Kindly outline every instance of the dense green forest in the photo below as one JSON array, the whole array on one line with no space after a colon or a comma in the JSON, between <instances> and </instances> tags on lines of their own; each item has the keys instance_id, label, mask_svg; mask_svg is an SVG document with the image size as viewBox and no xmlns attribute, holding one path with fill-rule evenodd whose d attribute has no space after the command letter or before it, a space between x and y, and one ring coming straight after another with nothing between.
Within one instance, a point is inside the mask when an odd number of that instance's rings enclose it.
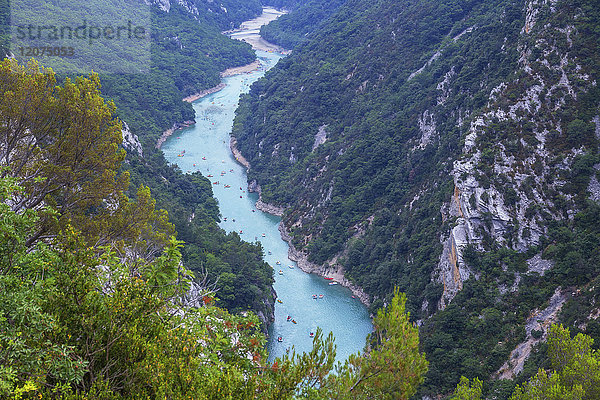
<instances>
[{"instance_id":1,"label":"dense green forest","mask_svg":"<svg viewBox=\"0 0 600 400\"><path fill-rule=\"evenodd\" d=\"M533 376L546 361L543 349L535 350L515 380L491 380L521 342L546 338L547 328L529 328L533 314L550 306L557 288L562 295L557 318L575 332L585 332L598 340L593 299L598 272L596 228L598 207L588 189L596 178L599 100L598 87L599 2L571 0L539 4L526 1L349 1L256 85L241 103L233 130L239 147L252 166L248 177L260 184L263 201L288 208L283 218L295 246L324 271L343 268L346 276L372 296L372 311L383 305L395 286L408 294L407 306L414 320L421 323L421 342L431 364L421 395L449 394L462 376L484 379L483 392L492 398L509 398L515 385Z\"/></svg>"},{"instance_id":2,"label":"dense green forest","mask_svg":"<svg viewBox=\"0 0 600 400\"><path fill-rule=\"evenodd\" d=\"M287 8L290 12L262 27L260 32L262 37L268 41L274 43L287 49L292 49L304 41L309 34L317 30L321 24L337 10L346 0L333 0L329 1L315 0L300 2L274 2L276 6Z\"/></svg>"},{"instance_id":3,"label":"dense green forest","mask_svg":"<svg viewBox=\"0 0 600 400\"><path fill-rule=\"evenodd\" d=\"M128 153L122 169L128 173L131 183L128 195L135 199L139 185L147 186L157 203L157 208L166 210L179 239L185 242L181 253L186 266L201 278L206 277L209 282L219 282L217 305L233 312L251 309L260 315L263 323L270 321L274 299L272 293L272 270L262 259L263 250L259 246L242 242L237 234L227 234L217 226L219 211L209 181L200 175L185 175L178 168L168 165L161 152L154 148L158 136L175 123L194 120L194 113L190 103L182 101L183 97L217 85L220 81L220 72L228 68L249 63L255 59L254 51L247 44L227 38L221 32L261 13L260 1L228 1L217 3L199 0L170 4L166 11L162 2L147 7L151 29L149 69L147 73L131 74L100 73L101 93L117 105L116 114L140 140L143 150L143 158L133 150ZM56 13L58 5L51 2L37 2L33 8L24 12L32 24L46 24L38 19L45 14L68 20L73 9L82 14L87 11L72 5ZM108 7L114 12L127 10L101 3L89 5L90 9ZM73 78L75 74L59 74L59 82L69 76ZM118 64L120 57L112 56L107 61ZM80 71L79 67L73 65L71 71ZM4 1L3 6L8 10L8 2ZM100 14L99 18L109 18Z\"/></svg>"},{"instance_id":4,"label":"dense green forest","mask_svg":"<svg viewBox=\"0 0 600 400\"><path fill-rule=\"evenodd\" d=\"M258 319L252 312L231 314L215 305L215 293L210 284L194 281L194 273L185 267L180 251L182 247L164 210L158 210L148 188L141 185L134 199L127 196L130 172L120 169L126 155L121 145L121 122L114 117L115 107L101 98L98 74L57 83L54 73L32 62L25 67L10 59L0 61L0 132L2 140L0 178L0 397L18 399L154 399L159 398L182 399L283 399L301 395L308 398L368 399L381 394L408 399L422 381L428 364L419 348L418 329L411 323L405 309L406 297L397 291L389 307L378 312L369 351L352 357L331 373L336 355L331 333L326 339L317 331L309 354L289 353L269 363ZM202 251L212 246L202 242ZM251 252L239 251L248 258Z\"/></svg>"},{"instance_id":5,"label":"dense green forest","mask_svg":"<svg viewBox=\"0 0 600 400\"><path fill-rule=\"evenodd\" d=\"M189 0L173 4L162 1L152 5L151 68L146 75L57 76L32 64L25 68L7 60L0 67L1 162L0 167L0 396L11 398L288 398L339 399L402 398L445 395L458 399L597 399L600 379L596 349L600 333L597 317L600 227L598 134L599 128L600 3L596 1L454 0L328 2L271 0L266 3L292 12L263 31L272 40L296 49L243 99L234 128L239 146L252 165L249 177L261 184L263 200L287 207L284 219L296 247L322 268L340 269L371 296L375 329L363 354L350 359L331 374L335 352L332 339L316 335L313 352L267 363L262 329L272 310L272 269L262 261L262 249L218 228L219 212L207 179L171 167L154 147L157 136L174 123L193 119L192 108L180 98L219 83L219 71L254 60L250 47L219 34L260 13L259 1ZM121 150L121 127L118 115L142 141L143 155ZM5 50L8 31L2 30L0 47Z\"/></svg>"}]
</instances>

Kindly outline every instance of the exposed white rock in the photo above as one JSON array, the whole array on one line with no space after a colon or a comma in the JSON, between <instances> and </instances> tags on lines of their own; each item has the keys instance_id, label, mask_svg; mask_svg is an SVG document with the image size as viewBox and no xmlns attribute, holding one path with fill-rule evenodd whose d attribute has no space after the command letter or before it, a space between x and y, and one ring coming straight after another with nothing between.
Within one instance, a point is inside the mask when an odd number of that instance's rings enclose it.
<instances>
[{"instance_id":1,"label":"exposed white rock","mask_svg":"<svg viewBox=\"0 0 600 400\"><path fill-rule=\"evenodd\" d=\"M593 174L590 180L588 187L588 191L590 194L589 198L598 203L600 203L600 183L597 178L596 174ZM594 165L595 170L600 170L600 164L595 164L597 165Z\"/></svg>"},{"instance_id":2,"label":"exposed white rock","mask_svg":"<svg viewBox=\"0 0 600 400\"><path fill-rule=\"evenodd\" d=\"M315 136L315 140L312 147L312 151L313 151L319 146L325 143L327 139L327 133L326 128L329 126L325 124L320 126L316 135Z\"/></svg>"},{"instance_id":3,"label":"exposed white rock","mask_svg":"<svg viewBox=\"0 0 600 400\"><path fill-rule=\"evenodd\" d=\"M547 270L551 269L554 265L554 262L552 260L548 260L542 259L541 253L536 255L527 261L528 267L528 272L533 272L537 273L541 276L543 276Z\"/></svg>"},{"instance_id":4,"label":"exposed white rock","mask_svg":"<svg viewBox=\"0 0 600 400\"><path fill-rule=\"evenodd\" d=\"M142 146L137 135L133 134L130 130L127 124L123 121L123 127L122 131L123 141L122 143L124 148L127 150L136 152L141 158L143 155Z\"/></svg>"},{"instance_id":5,"label":"exposed white rock","mask_svg":"<svg viewBox=\"0 0 600 400\"><path fill-rule=\"evenodd\" d=\"M572 99L577 99L578 92L587 91L593 84L580 66L569 56L568 49L559 47L555 38L540 37L533 45L524 45L518 49L521 54L519 66L529 77L521 82L528 86L518 91L522 94L514 100L514 84L502 83L490 91L486 112L473 120L465 136L462 156L454 162L452 174L456 192L446 208L450 216L456 217L455 225L442 241L445 247L433 278L445 285L440 307L444 307L460 289L468 267L463 265L461 254L465 246L472 245L481 250L484 232L500 245L509 245L517 251L523 251L539 242L546 232L542 220L547 217L554 219L573 218L577 210L571 207L566 216L554 208L553 200L547 195L549 189L559 192L565 201L572 202L572 195L560 190L565 183L560 177L559 170L569 170L575 158L583 149L573 149L557 163L546 147L550 132L562 134L561 124L554 121L540 121L539 115L542 108L556 110ZM506 122L513 126L528 125L520 135L508 142L500 141L481 149L478 138L494 133L493 123ZM538 19L542 8L555 3L550 0L529 0L526 4L526 22L521 33L528 35ZM578 32L569 26L558 31L568 45L574 41ZM543 272L552 266L548 262L535 258L530 261L530 269ZM600 201L600 182L593 176L589 188L593 200ZM485 149L487 159L492 151L492 165L488 165L489 176L482 177L482 157ZM535 46L542 56L530 65L532 50L526 46ZM437 102L444 103L446 77L437 87L442 92ZM593 120L596 124L596 135L600 139L600 115ZM507 204L503 196L512 191L511 203ZM485 188L479 181L485 178ZM551 75L544 70L553 70ZM578 85L571 84L577 79Z\"/></svg>"},{"instance_id":6,"label":"exposed white rock","mask_svg":"<svg viewBox=\"0 0 600 400\"><path fill-rule=\"evenodd\" d=\"M144 0L145 3L149 5L156 4L162 11L169 12L171 4L170 5L170 0Z\"/></svg>"},{"instance_id":7,"label":"exposed white rock","mask_svg":"<svg viewBox=\"0 0 600 400\"><path fill-rule=\"evenodd\" d=\"M198 9L194 3L190 1L184 0L177 0L177 3L180 5L190 13L194 15L199 15L199 13Z\"/></svg>"},{"instance_id":8,"label":"exposed white rock","mask_svg":"<svg viewBox=\"0 0 600 400\"><path fill-rule=\"evenodd\" d=\"M562 293L559 286L549 301L549 305L546 309L539 311L534 311L527 320L525 325L526 335L526 340L515 348L511 353L509 359L495 374L498 379L512 379L523 370L525 362L529 356L533 347L539 342L547 338L549 327L557 321L559 311L568 298ZM532 330L543 331L541 336L538 340L532 336Z\"/></svg>"},{"instance_id":9,"label":"exposed white rock","mask_svg":"<svg viewBox=\"0 0 600 400\"><path fill-rule=\"evenodd\" d=\"M434 115L428 110L426 110L419 119L419 128L421 133L421 137L417 148L423 149L434 140L437 136L436 125Z\"/></svg>"},{"instance_id":10,"label":"exposed white rock","mask_svg":"<svg viewBox=\"0 0 600 400\"><path fill-rule=\"evenodd\" d=\"M444 75L444 79L440 82L438 84L436 88L439 92L437 99L437 105L443 105L447 101L450 95L450 89L449 87L451 80L455 75L455 66L452 66L450 70Z\"/></svg>"}]
</instances>

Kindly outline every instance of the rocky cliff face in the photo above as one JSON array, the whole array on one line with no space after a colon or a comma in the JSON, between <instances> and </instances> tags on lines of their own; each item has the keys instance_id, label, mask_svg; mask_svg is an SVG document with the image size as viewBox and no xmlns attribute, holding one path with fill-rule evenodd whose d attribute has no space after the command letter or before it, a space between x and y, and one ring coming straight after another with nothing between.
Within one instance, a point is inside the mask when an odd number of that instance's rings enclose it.
<instances>
[{"instance_id":1,"label":"rocky cliff face","mask_svg":"<svg viewBox=\"0 0 600 400\"><path fill-rule=\"evenodd\" d=\"M525 357L511 357L532 349L531 332L557 319L568 296L560 278L549 283L543 279L559 267L563 277L576 277L586 263L550 262L559 240L568 240L581 211L600 198L598 145L600 136L600 39L598 5L580 0L518 0L453 2L442 0L417 2L352 0L313 37L283 61L242 100L234 131L240 152L250 164L249 175L264 201L283 208L284 235L294 245L294 256L305 261L307 269L322 274L343 274L350 284L363 288L374 308L382 305L395 286L407 293L410 314L422 327L423 343L432 354L429 393L455 386L448 368L473 376L511 376L522 368ZM597 276L592 272L568 282L579 285ZM535 309L543 311L543 324L526 316ZM547 237L560 225L564 234Z\"/></svg>"},{"instance_id":2,"label":"rocky cliff face","mask_svg":"<svg viewBox=\"0 0 600 400\"><path fill-rule=\"evenodd\" d=\"M217 21L222 29L230 29L238 26L242 22L252 18L260 14L261 10L261 4L260 0L223 0L219 1L211 0L142 0L149 5L155 5L161 10L165 12L171 12L172 7L175 5L179 6L192 15L202 23L207 16L212 20Z\"/></svg>"},{"instance_id":3,"label":"rocky cliff face","mask_svg":"<svg viewBox=\"0 0 600 400\"><path fill-rule=\"evenodd\" d=\"M453 164L454 193L448 212L456 221L445 244L438 268L439 278L444 284L444 293L440 306L444 306L451 299L470 273L462 258L462 250L469 244L480 250L486 250L486 240L521 251L539 243L540 238L546 234L546 221L572 218L578 209L572 193L565 189L567 182L565 178L573 168L573 163L588 150L592 140L589 124L595 121L598 130L597 117L573 129L573 120L559 114L568 105L575 105L581 97L589 93L597 84L582 65L583 60L577 56L576 43L584 41L584 33L575 28L572 20L577 18L577 11L557 8L558 1L529 0L525 4L525 22L521 30L517 48L520 55L514 81L503 82L491 90L486 110L472 121L466 134L461 155ZM573 144L556 148L561 135L568 143L568 135L580 136ZM545 16L543 21L537 22L541 15ZM490 136L496 140L489 143Z\"/></svg>"},{"instance_id":4,"label":"rocky cliff face","mask_svg":"<svg viewBox=\"0 0 600 400\"><path fill-rule=\"evenodd\" d=\"M134 153L143 158L143 153L142 146L137 135L131 132L128 125L123 121L122 137L123 135L123 146L125 149Z\"/></svg>"}]
</instances>

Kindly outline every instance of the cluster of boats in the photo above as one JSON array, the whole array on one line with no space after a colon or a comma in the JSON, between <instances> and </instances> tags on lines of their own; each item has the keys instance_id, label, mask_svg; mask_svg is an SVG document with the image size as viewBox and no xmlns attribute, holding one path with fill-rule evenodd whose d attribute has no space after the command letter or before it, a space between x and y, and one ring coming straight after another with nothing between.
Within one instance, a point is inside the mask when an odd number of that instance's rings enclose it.
<instances>
[{"instance_id":1,"label":"cluster of boats","mask_svg":"<svg viewBox=\"0 0 600 400\"><path fill-rule=\"evenodd\" d=\"M297 324L297 323L289 314L287 317L287 322L292 322L293 324ZM279 341L277 342L283 342L283 338L282 336L278 336L277 340ZM310 332L309 335L312 339L314 336L314 332Z\"/></svg>"},{"instance_id":2,"label":"cluster of boats","mask_svg":"<svg viewBox=\"0 0 600 400\"><path fill-rule=\"evenodd\" d=\"M337 282L332 280L335 278L330 277L326 277L323 279L330 281L329 284L330 285L336 285L339 283Z\"/></svg>"}]
</instances>

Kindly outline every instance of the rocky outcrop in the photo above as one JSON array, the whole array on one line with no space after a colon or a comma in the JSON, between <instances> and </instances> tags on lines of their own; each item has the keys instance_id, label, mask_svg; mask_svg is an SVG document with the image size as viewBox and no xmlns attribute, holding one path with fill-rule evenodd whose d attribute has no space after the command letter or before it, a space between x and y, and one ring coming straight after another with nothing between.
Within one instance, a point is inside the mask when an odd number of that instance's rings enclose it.
<instances>
[{"instance_id":1,"label":"rocky outcrop","mask_svg":"<svg viewBox=\"0 0 600 400\"><path fill-rule=\"evenodd\" d=\"M137 153L138 156L143 157L142 146L137 135L133 134L130 130L127 124L123 121L123 127L122 132L123 140L122 144L125 149L129 151Z\"/></svg>"},{"instance_id":2,"label":"rocky outcrop","mask_svg":"<svg viewBox=\"0 0 600 400\"><path fill-rule=\"evenodd\" d=\"M548 333L549 327L557 322L559 312L567 299L567 295L562 293L560 288L557 288L554 294L549 301L548 307L543 310L534 310L527 319L525 326L526 336L526 340L515 348L511 353L509 359L495 374L498 379L512 379L522 371L525 363L535 345L540 342L546 340ZM542 334L536 338L531 334L534 330Z\"/></svg>"},{"instance_id":3,"label":"rocky outcrop","mask_svg":"<svg viewBox=\"0 0 600 400\"><path fill-rule=\"evenodd\" d=\"M535 40L524 40L518 47L521 56L518 62L522 77L517 83L505 82L491 90L486 111L473 120L465 137L462 155L454 163L452 173L455 187L450 216L456 218L448 236L443 238L444 250L434 277L444 284L444 293L440 302L442 309L462 287L463 280L470 276L462 258L462 250L469 244L480 250L486 250L485 240L521 251L539 243L540 238L546 234L544 221L572 218L578 209L571 196L562 189L566 182L560 178L570 169L577 156L584 153L580 146L562 152L560 163L555 162L549 142L557 135L565 134L562 120L553 117L553 113L596 85L569 52L578 32L571 26L544 27L535 25L544 8L556 13L553 0L531 0L526 3L525 25L521 31L522 36L533 36ZM443 103L448 97L446 81L453 78L450 71L437 86L440 91L438 102ZM592 199L600 199L600 185L593 176L589 188ZM566 214L554 205L555 196L548 193L560 193L562 200L568 203ZM424 114L420 122L424 139L428 124ZM491 135L497 137L492 146L488 143ZM506 131L514 132L512 137L503 138ZM552 37L543 32L552 28ZM538 58L532 61L531 54L539 54ZM509 128L499 131L499 124ZM520 85L519 91L515 92L515 85Z\"/></svg>"},{"instance_id":4,"label":"rocky outcrop","mask_svg":"<svg viewBox=\"0 0 600 400\"><path fill-rule=\"evenodd\" d=\"M327 125L325 124L320 126L316 135L315 134L315 139L312 147L312 151L313 151L318 147L326 142L327 138L327 130L326 132Z\"/></svg>"},{"instance_id":5,"label":"rocky outcrop","mask_svg":"<svg viewBox=\"0 0 600 400\"><path fill-rule=\"evenodd\" d=\"M419 143L417 147L420 149L425 149L426 146L433 142L437 135L435 118L433 113L428 110L426 110L419 119L419 129L421 133L421 137Z\"/></svg>"},{"instance_id":6,"label":"rocky outcrop","mask_svg":"<svg viewBox=\"0 0 600 400\"><path fill-rule=\"evenodd\" d=\"M246 160L237 147L237 140L235 137L231 136L230 141L230 148L237 162L244 166L248 171L250 167L250 163ZM253 192L257 192L257 190L252 190L249 185L249 191ZM254 181L255 183L256 185L256 181Z\"/></svg>"},{"instance_id":7,"label":"rocky outcrop","mask_svg":"<svg viewBox=\"0 0 600 400\"><path fill-rule=\"evenodd\" d=\"M174 123L172 127L164 132L163 133L157 141L156 148L159 149L166 140L177 130L185 128L195 124L195 121L191 120L190 120L178 123Z\"/></svg>"},{"instance_id":8,"label":"rocky outcrop","mask_svg":"<svg viewBox=\"0 0 600 400\"><path fill-rule=\"evenodd\" d=\"M181 6L190 13L194 15L199 15L199 11L194 2L186 0L144 0L145 3L149 5L157 5L162 11L166 12L170 12L172 2Z\"/></svg>"}]
</instances>

